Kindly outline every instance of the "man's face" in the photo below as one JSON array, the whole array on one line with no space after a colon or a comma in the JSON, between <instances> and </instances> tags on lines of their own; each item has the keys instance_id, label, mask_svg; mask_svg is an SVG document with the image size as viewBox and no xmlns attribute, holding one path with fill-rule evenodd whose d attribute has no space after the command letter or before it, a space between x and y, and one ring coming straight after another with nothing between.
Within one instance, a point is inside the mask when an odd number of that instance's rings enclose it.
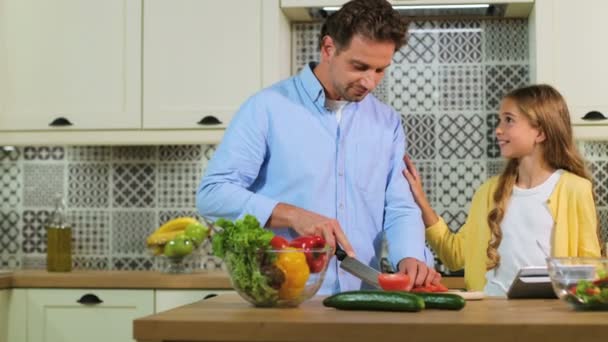
<instances>
[{"instance_id":1,"label":"man's face","mask_svg":"<svg viewBox=\"0 0 608 342\"><path fill-rule=\"evenodd\" d=\"M329 76L332 89L327 89L330 99L339 100L355 101L360 101L378 85L384 75L386 69L391 63L395 47L394 43L390 42L378 42L370 40L359 35L355 35L352 39L350 45L338 52L336 47L330 37L326 37L322 53L328 62Z\"/></svg>"}]
</instances>

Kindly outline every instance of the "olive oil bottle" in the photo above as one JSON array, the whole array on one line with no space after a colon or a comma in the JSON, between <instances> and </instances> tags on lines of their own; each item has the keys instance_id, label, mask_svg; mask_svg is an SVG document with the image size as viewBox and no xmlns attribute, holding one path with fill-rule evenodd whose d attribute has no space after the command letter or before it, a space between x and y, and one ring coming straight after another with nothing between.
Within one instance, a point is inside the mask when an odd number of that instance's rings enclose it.
<instances>
[{"instance_id":1,"label":"olive oil bottle","mask_svg":"<svg viewBox=\"0 0 608 342\"><path fill-rule=\"evenodd\" d=\"M65 203L61 195L55 197L55 209L46 224L47 240L47 270L50 272L69 272L72 268L72 229L66 220L66 208Z\"/></svg>"}]
</instances>

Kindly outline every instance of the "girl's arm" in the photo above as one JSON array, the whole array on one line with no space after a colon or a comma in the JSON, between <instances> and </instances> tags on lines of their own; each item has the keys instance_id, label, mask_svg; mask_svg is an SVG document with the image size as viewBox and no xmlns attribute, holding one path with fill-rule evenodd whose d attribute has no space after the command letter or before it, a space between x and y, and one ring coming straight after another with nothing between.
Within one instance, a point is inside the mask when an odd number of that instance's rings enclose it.
<instances>
[{"instance_id":1,"label":"girl's arm","mask_svg":"<svg viewBox=\"0 0 608 342\"><path fill-rule=\"evenodd\" d=\"M579 243L578 250L579 256L584 256L599 257L601 253L600 243L598 233L597 213L593 196L591 183L587 183L578 194L577 216L577 220L579 224Z\"/></svg>"},{"instance_id":2,"label":"girl's arm","mask_svg":"<svg viewBox=\"0 0 608 342\"><path fill-rule=\"evenodd\" d=\"M426 228L426 238L428 242L444 264L451 270L458 270L464 268L464 244L466 233L466 224L461 228L457 234L452 233L444 221L436 213L431 206L424 192L421 178L410 158L405 155L404 160L406 167L402 172L408 181L415 200L422 212L422 218Z\"/></svg>"},{"instance_id":3,"label":"girl's arm","mask_svg":"<svg viewBox=\"0 0 608 342\"><path fill-rule=\"evenodd\" d=\"M434 211L426 197L423 187L421 178L409 156L405 155L403 159L405 163L406 167L402 172L406 179L408 180L412 193L417 204L420 208L422 213L422 217L425 227L427 228L435 224L439 221L439 217Z\"/></svg>"}]
</instances>

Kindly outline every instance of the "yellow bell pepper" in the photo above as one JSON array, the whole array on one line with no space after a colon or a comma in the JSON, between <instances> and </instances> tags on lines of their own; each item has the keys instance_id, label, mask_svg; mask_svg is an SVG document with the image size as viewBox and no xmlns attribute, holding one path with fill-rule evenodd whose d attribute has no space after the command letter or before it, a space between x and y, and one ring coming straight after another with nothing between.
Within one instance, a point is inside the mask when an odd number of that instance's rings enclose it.
<instances>
[{"instance_id":1,"label":"yellow bell pepper","mask_svg":"<svg viewBox=\"0 0 608 342\"><path fill-rule=\"evenodd\" d=\"M284 252L279 252L278 256L275 261L275 266L281 270L285 276L285 280L279 290L279 298L288 300L297 298L304 289L305 284L309 277L310 272L304 252L294 252L295 248L291 247L283 248Z\"/></svg>"}]
</instances>

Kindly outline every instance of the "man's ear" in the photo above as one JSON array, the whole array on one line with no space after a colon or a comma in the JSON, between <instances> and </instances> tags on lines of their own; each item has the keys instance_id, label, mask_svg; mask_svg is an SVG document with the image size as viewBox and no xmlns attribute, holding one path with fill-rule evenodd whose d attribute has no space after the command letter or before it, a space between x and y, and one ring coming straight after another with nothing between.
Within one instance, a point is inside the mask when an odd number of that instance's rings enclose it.
<instances>
[{"instance_id":1,"label":"man's ear","mask_svg":"<svg viewBox=\"0 0 608 342\"><path fill-rule=\"evenodd\" d=\"M332 38L328 35L327 35L323 37L321 47L321 53L322 59L328 60L332 58L335 54L336 50L336 47Z\"/></svg>"}]
</instances>

